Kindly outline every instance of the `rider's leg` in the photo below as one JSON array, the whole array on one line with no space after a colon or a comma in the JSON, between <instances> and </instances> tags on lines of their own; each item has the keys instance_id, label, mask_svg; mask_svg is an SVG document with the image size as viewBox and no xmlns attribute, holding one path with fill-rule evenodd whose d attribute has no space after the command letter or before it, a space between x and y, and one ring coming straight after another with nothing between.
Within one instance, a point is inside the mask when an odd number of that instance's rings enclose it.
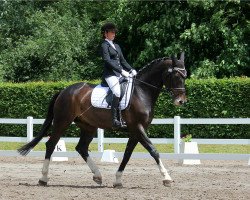
<instances>
[{"instance_id":1,"label":"rider's leg","mask_svg":"<svg viewBox=\"0 0 250 200\"><path fill-rule=\"evenodd\" d=\"M111 107L112 117L113 126L116 127L121 127L121 122L116 118L118 118L119 102L120 97L121 93L120 89L119 78L116 76L111 76L107 78L105 78L105 79L111 90L113 94L112 99Z\"/></svg>"},{"instance_id":2,"label":"rider's leg","mask_svg":"<svg viewBox=\"0 0 250 200\"><path fill-rule=\"evenodd\" d=\"M121 123L118 119L119 102L119 97L115 97L117 96L114 94L113 94L111 106L112 118L113 122L113 126L116 127L121 127Z\"/></svg>"}]
</instances>

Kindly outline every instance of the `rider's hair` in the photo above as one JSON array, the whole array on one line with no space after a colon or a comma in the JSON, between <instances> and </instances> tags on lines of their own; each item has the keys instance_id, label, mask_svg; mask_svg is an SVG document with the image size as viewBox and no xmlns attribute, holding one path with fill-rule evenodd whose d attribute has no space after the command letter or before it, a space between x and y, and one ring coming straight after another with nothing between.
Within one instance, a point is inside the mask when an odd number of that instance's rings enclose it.
<instances>
[{"instance_id":1,"label":"rider's hair","mask_svg":"<svg viewBox=\"0 0 250 200\"><path fill-rule=\"evenodd\" d=\"M109 23L105 23L101 28L101 33L104 38L105 38L105 33L110 31L114 31L117 32L117 29L114 23L108 22Z\"/></svg>"}]
</instances>

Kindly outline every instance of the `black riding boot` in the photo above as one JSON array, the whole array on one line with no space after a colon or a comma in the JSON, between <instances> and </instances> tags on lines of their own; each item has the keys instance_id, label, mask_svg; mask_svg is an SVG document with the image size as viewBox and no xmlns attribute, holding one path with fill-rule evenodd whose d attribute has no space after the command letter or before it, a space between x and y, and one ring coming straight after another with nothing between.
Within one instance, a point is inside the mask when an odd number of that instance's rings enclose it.
<instances>
[{"instance_id":1,"label":"black riding boot","mask_svg":"<svg viewBox=\"0 0 250 200\"><path fill-rule=\"evenodd\" d=\"M117 97L113 94L111 106L112 117L113 127L117 128L122 126L121 122L118 119L119 102L119 97Z\"/></svg>"}]
</instances>

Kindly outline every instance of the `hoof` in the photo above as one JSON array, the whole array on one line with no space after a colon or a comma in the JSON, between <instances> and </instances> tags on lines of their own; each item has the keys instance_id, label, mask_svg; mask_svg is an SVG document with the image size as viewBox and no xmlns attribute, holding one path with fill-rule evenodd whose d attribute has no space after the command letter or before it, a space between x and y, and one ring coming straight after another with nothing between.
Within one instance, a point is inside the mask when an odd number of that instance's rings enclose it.
<instances>
[{"instance_id":1,"label":"hoof","mask_svg":"<svg viewBox=\"0 0 250 200\"><path fill-rule=\"evenodd\" d=\"M40 180L38 181L38 185L43 186L47 186L47 182Z\"/></svg>"},{"instance_id":2,"label":"hoof","mask_svg":"<svg viewBox=\"0 0 250 200\"><path fill-rule=\"evenodd\" d=\"M117 189L122 188L123 188L123 187L122 183L113 183L113 187L115 188L119 188Z\"/></svg>"},{"instance_id":3,"label":"hoof","mask_svg":"<svg viewBox=\"0 0 250 200\"><path fill-rule=\"evenodd\" d=\"M173 182L173 180L163 180L163 185L166 187L171 187L171 185Z\"/></svg>"},{"instance_id":4,"label":"hoof","mask_svg":"<svg viewBox=\"0 0 250 200\"><path fill-rule=\"evenodd\" d=\"M93 179L97 184L101 185L102 183L102 177L93 177Z\"/></svg>"}]
</instances>

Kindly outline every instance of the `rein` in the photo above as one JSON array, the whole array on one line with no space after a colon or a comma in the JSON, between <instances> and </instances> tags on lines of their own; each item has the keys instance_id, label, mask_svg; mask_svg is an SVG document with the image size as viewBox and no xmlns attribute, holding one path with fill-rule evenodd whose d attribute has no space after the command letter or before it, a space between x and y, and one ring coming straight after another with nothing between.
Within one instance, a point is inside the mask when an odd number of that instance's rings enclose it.
<instances>
[{"instance_id":1,"label":"rein","mask_svg":"<svg viewBox=\"0 0 250 200\"><path fill-rule=\"evenodd\" d=\"M134 77L132 77L133 79L142 83L153 88L161 91L162 92L168 91L169 93L173 95L173 90L185 91L185 88L174 88L172 87L173 83L172 82L172 77L170 80L170 87L166 87L166 90L163 89L149 83L143 81ZM169 75L174 71L176 71L184 78L186 78L187 74L186 70L184 68L184 70L180 68L176 67L172 68L171 68L167 71L169 72L168 76Z\"/></svg>"},{"instance_id":2,"label":"rein","mask_svg":"<svg viewBox=\"0 0 250 200\"><path fill-rule=\"evenodd\" d=\"M173 95L173 91L171 90L178 90L183 91L186 89L184 88L171 88L173 87L169 88L166 88L166 90L162 88L160 88L148 83L141 80L133 77L133 79L142 83L153 88L157 90L160 90L160 92L168 92L172 95Z\"/></svg>"},{"instance_id":3,"label":"rein","mask_svg":"<svg viewBox=\"0 0 250 200\"><path fill-rule=\"evenodd\" d=\"M160 92L169 92L172 96L173 94L174 96L173 91L177 90L186 92L185 91L185 88L174 88L172 87L173 83L172 82L172 77L170 82L171 86L166 88L166 90L162 88L160 88L156 86L141 80L136 78L136 76L132 77L130 77L134 80L142 83L157 90L160 90ZM185 78L186 78L187 75L186 72L185 68L184 70L180 68L174 67L175 68L170 68L168 72L169 72L169 76L173 71L176 71L181 74L182 77ZM83 112L77 117L79 117L83 115L85 113L92 107L93 107L92 105L90 106Z\"/></svg>"},{"instance_id":4,"label":"rein","mask_svg":"<svg viewBox=\"0 0 250 200\"><path fill-rule=\"evenodd\" d=\"M163 89L153 85L149 83L143 81L139 79L132 77L133 79L142 83L155 89L163 91L166 91L164 90Z\"/></svg>"}]
</instances>

